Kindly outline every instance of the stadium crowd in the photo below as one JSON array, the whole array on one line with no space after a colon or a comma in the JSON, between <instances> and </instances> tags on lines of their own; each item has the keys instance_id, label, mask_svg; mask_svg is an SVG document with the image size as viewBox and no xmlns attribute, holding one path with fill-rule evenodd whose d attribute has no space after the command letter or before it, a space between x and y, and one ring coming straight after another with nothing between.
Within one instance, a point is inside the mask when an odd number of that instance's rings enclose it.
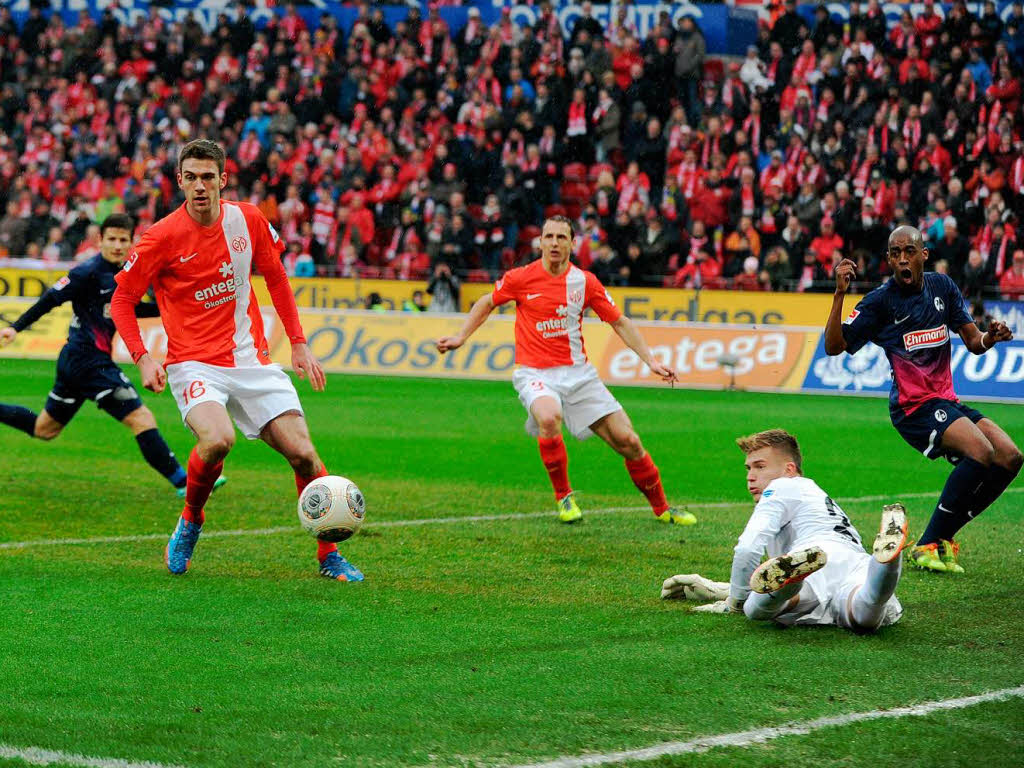
<instances>
[{"instance_id":1,"label":"stadium crowd","mask_svg":"<svg viewBox=\"0 0 1024 768\"><path fill-rule=\"evenodd\" d=\"M551 7L541 2L536 25L519 27L506 11L497 24L485 25L474 7L464 28L453 34L433 4L389 27L381 10L364 2L348 35L328 13L310 28L291 5L267 27L257 31L241 3L206 32L194 18L169 24L156 9L130 27L108 10L96 21L83 11L73 27L35 5L19 30L8 7L0 8L0 246L7 254L60 262L84 258L98 251L98 222L113 211L128 211L143 229L181 203L174 176L177 150L200 135L222 142L229 151L227 197L257 203L287 241L286 264L291 274L431 278L457 291L458 280L487 280L531 257L544 215L564 211L577 222L577 260L607 284L786 290L830 290L832 268L844 255L858 262L860 278L873 284L886 275L885 244L892 227L907 222L927 232L932 268L950 273L968 297L1024 295L1024 172L1021 77L1024 60L1024 8L1016 2L1005 24L990 1L978 16L960 1L943 18L929 1L920 14L889 25L877 0L849 4L849 23L839 23L822 5L808 24L791 1L771 8L743 61L710 59L700 29L686 16L674 27L667 12L641 40L623 3L607 27L594 18L588 2L565 37Z\"/></svg>"}]
</instances>

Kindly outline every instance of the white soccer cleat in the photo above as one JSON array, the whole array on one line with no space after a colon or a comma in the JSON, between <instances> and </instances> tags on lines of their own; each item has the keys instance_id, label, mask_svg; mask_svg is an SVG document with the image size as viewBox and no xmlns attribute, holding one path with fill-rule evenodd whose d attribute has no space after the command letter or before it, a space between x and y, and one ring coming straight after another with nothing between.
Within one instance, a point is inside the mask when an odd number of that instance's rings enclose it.
<instances>
[{"instance_id":1,"label":"white soccer cleat","mask_svg":"<svg viewBox=\"0 0 1024 768\"><path fill-rule=\"evenodd\" d=\"M905 507L900 503L894 503L883 507L879 533L874 540L872 554L876 561L883 564L890 563L898 557L906 545L908 530L908 522Z\"/></svg>"},{"instance_id":2,"label":"white soccer cleat","mask_svg":"<svg viewBox=\"0 0 1024 768\"><path fill-rule=\"evenodd\" d=\"M777 591L788 585L801 581L822 568L827 564L827 555L823 549L815 546L799 550L767 560L756 569L750 579L751 590L760 594L769 594Z\"/></svg>"}]
</instances>

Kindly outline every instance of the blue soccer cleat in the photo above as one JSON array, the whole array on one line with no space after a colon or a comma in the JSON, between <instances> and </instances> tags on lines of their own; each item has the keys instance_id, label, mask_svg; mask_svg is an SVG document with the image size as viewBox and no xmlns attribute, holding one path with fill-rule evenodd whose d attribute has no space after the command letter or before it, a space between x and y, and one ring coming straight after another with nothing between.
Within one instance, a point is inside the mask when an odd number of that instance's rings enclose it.
<instances>
[{"instance_id":1,"label":"blue soccer cleat","mask_svg":"<svg viewBox=\"0 0 1024 768\"><path fill-rule=\"evenodd\" d=\"M223 486L227 482L227 478L225 476L221 475L215 482L213 486L212 492L216 491ZM178 497L184 499L186 495L186 487L184 486L175 489Z\"/></svg>"},{"instance_id":2,"label":"blue soccer cleat","mask_svg":"<svg viewBox=\"0 0 1024 768\"><path fill-rule=\"evenodd\" d=\"M336 551L334 551L325 556L320 563L320 568L319 572L321 576L334 580L343 581L363 581L364 577L363 573L350 563Z\"/></svg>"},{"instance_id":3,"label":"blue soccer cleat","mask_svg":"<svg viewBox=\"0 0 1024 768\"><path fill-rule=\"evenodd\" d=\"M186 521L183 517L179 517L177 525L165 549L165 562L169 571L174 574L185 574L189 567L192 555L203 526Z\"/></svg>"}]
</instances>

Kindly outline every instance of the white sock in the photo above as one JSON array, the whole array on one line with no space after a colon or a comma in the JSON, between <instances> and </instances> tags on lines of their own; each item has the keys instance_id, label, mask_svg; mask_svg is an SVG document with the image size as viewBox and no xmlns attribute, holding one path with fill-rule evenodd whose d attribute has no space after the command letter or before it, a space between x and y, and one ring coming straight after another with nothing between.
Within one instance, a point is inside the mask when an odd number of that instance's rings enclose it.
<instances>
[{"instance_id":1,"label":"white sock","mask_svg":"<svg viewBox=\"0 0 1024 768\"><path fill-rule=\"evenodd\" d=\"M877 628L883 618L886 604L895 591L900 577L902 558L898 557L888 564L881 564L873 558L869 561L868 573L864 584L858 589L851 602L850 609L850 616L854 624L865 629L873 630Z\"/></svg>"},{"instance_id":2,"label":"white sock","mask_svg":"<svg viewBox=\"0 0 1024 768\"><path fill-rule=\"evenodd\" d=\"M744 605L744 612L749 620L770 620L774 618L785 610L790 599L799 593L804 582L797 582L783 587L775 592L767 594L750 593Z\"/></svg>"}]
</instances>

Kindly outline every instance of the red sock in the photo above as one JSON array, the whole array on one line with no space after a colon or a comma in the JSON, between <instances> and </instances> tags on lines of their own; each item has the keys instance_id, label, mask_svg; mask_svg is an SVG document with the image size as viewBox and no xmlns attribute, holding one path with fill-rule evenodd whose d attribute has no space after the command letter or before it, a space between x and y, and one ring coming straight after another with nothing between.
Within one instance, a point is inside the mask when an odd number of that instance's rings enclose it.
<instances>
[{"instance_id":1,"label":"red sock","mask_svg":"<svg viewBox=\"0 0 1024 768\"><path fill-rule=\"evenodd\" d=\"M295 472L295 482L298 495L300 496L307 485L315 479L326 476L329 474L325 466L322 465L320 471L314 475L309 477L305 477Z\"/></svg>"},{"instance_id":2,"label":"red sock","mask_svg":"<svg viewBox=\"0 0 1024 768\"><path fill-rule=\"evenodd\" d=\"M551 438L538 438L538 444L541 457L548 474L557 499L561 499L573 492L568 477L568 458L562 435Z\"/></svg>"},{"instance_id":3,"label":"red sock","mask_svg":"<svg viewBox=\"0 0 1024 768\"><path fill-rule=\"evenodd\" d=\"M295 472L295 480L297 491L300 496L308 484L318 477L323 477L329 474L325 466L322 465L319 473L309 477L305 477ZM335 543L317 540L318 552L317 557L321 562L329 553L338 551Z\"/></svg>"},{"instance_id":4,"label":"red sock","mask_svg":"<svg viewBox=\"0 0 1024 768\"><path fill-rule=\"evenodd\" d=\"M649 454L645 453L640 459L632 460L626 459L625 464L628 472L635 485L647 498L655 514L659 516L669 508L662 485L659 471Z\"/></svg>"},{"instance_id":5,"label":"red sock","mask_svg":"<svg viewBox=\"0 0 1024 768\"><path fill-rule=\"evenodd\" d=\"M317 540L318 551L317 558L321 561L329 554L338 550L337 546L335 543Z\"/></svg>"},{"instance_id":6,"label":"red sock","mask_svg":"<svg viewBox=\"0 0 1024 768\"><path fill-rule=\"evenodd\" d=\"M204 506L212 491L215 481L220 477L223 466L223 460L213 463L206 463L199 455L195 446L189 456L187 468L186 501L182 516L187 521L201 526L205 521Z\"/></svg>"}]
</instances>

